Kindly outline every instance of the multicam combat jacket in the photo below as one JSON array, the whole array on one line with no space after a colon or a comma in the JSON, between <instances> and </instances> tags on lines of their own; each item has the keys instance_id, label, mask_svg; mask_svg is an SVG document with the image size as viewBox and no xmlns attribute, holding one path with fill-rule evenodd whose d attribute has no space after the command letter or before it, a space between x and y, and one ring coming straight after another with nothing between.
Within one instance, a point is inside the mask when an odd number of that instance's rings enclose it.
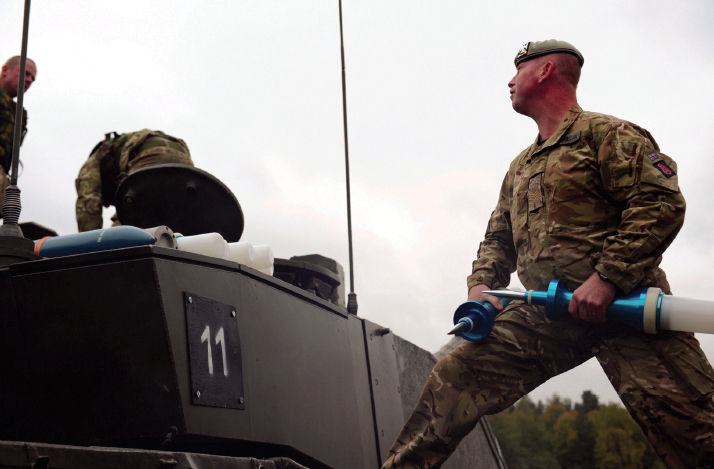
<instances>
[{"instance_id":1,"label":"multicam combat jacket","mask_svg":"<svg viewBox=\"0 0 714 469\"><path fill-rule=\"evenodd\" d=\"M179 163L193 166L188 147L183 140L158 131L144 130L112 136L108 133L105 139L97 144L81 169L75 183L77 192L76 213L79 232L102 228L102 206L114 205L114 195L122 179L134 171L144 167L168 163Z\"/></svg>"},{"instance_id":2,"label":"multicam combat jacket","mask_svg":"<svg viewBox=\"0 0 714 469\"><path fill-rule=\"evenodd\" d=\"M0 86L0 209L1 209L5 194L5 189L9 183L9 176L12 156L14 132L14 127L16 107L16 103ZM27 113L23 109L23 123L21 139L23 139L27 131Z\"/></svg>"},{"instance_id":3,"label":"multicam combat jacket","mask_svg":"<svg viewBox=\"0 0 714 469\"><path fill-rule=\"evenodd\" d=\"M480 245L468 283L468 288L481 283L493 288L507 287L512 272L517 269L520 281L528 289L544 290L552 278L561 278L571 290L580 285L596 270L608 277L622 292L627 293L639 286L656 286L668 293L669 287L663 271L658 267L663 253L681 228L685 212L685 201L678 187L676 164L661 151L649 132L629 122L607 115L584 111L577 105L569 110L556 132L540 145L536 142L526 149L512 162L503 182L497 206L490 218L484 241Z\"/></svg>"},{"instance_id":4,"label":"multicam combat jacket","mask_svg":"<svg viewBox=\"0 0 714 469\"><path fill-rule=\"evenodd\" d=\"M5 173L9 173L11 162L13 145L16 102L0 87L0 166L4 169ZM23 124L21 136L21 142L27 131L27 113L23 108Z\"/></svg>"}]
</instances>

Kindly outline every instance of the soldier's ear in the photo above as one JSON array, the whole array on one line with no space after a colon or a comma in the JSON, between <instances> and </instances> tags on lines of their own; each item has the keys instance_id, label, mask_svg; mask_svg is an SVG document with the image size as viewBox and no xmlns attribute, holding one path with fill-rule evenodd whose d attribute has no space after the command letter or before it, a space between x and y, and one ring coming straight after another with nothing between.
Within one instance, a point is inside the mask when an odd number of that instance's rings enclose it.
<instances>
[{"instance_id":1,"label":"soldier's ear","mask_svg":"<svg viewBox=\"0 0 714 469\"><path fill-rule=\"evenodd\" d=\"M554 68L554 65L552 61L545 61L541 66L538 73L538 81L541 82L545 81L553 72Z\"/></svg>"}]
</instances>

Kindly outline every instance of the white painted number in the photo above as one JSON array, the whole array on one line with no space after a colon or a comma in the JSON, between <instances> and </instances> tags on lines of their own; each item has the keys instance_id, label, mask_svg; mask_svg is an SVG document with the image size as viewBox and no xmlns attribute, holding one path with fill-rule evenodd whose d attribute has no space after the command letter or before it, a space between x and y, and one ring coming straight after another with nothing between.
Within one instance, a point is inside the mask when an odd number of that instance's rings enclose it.
<instances>
[{"instance_id":1,"label":"white painted number","mask_svg":"<svg viewBox=\"0 0 714 469\"><path fill-rule=\"evenodd\" d=\"M212 353L210 341L210 328L207 324L201 336L201 343L207 342L208 356L208 362L209 374L213 375L213 366Z\"/></svg>"},{"instance_id":2,"label":"white painted number","mask_svg":"<svg viewBox=\"0 0 714 469\"><path fill-rule=\"evenodd\" d=\"M218 345L220 343L222 353L223 367L224 376L228 376L228 371L226 357L225 339L224 334L224 330L222 326L216 335L215 339L215 343Z\"/></svg>"},{"instance_id":3,"label":"white painted number","mask_svg":"<svg viewBox=\"0 0 714 469\"><path fill-rule=\"evenodd\" d=\"M210 375L213 375L213 366L212 349L210 341L211 334L210 332L210 328L207 324L201 336L201 343L207 342L207 348L208 370ZM223 370L224 376L228 376L228 369L226 357L225 335L223 327L221 327L215 337L215 343L216 345L220 344L222 354Z\"/></svg>"}]
</instances>

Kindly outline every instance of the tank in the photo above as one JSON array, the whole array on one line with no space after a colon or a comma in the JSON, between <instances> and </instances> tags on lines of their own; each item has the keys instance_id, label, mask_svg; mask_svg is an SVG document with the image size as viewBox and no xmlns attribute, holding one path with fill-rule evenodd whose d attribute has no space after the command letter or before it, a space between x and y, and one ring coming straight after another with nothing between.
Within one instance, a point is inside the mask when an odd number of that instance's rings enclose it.
<instances>
[{"instance_id":1,"label":"tank","mask_svg":"<svg viewBox=\"0 0 714 469\"><path fill-rule=\"evenodd\" d=\"M379 467L413 406L436 359L429 353L373 322L346 311L343 268L339 263L318 253L296 255L288 259L274 259L271 272L229 259L181 250L155 236L147 244L85 249L51 250L46 247L73 241L68 237L52 238L52 229L29 223L24 231L32 238L45 240L32 259L17 258L0 267L0 422L0 467L89 467L366 468ZM213 176L197 168L168 166L144 169L127 178L118 189L118 218L140 229L162 226L185 236L219 232L228 244L239 242L243 226L242 209L230 190ZM484 418L444 467L506 468L498 443Z\"/></svg>"}]
</instances>

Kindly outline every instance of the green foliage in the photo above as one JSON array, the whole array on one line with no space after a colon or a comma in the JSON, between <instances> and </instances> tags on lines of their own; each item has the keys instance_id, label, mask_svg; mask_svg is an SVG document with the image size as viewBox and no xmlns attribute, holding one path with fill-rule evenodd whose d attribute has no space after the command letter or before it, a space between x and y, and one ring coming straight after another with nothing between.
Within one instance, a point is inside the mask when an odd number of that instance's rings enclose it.
<instances>
[{"instance_id":1,"label":"green foliage","mask_svg":"<svg viewBox=\"0 0 714 469\"><path fill-rule=\"evenodd\" d=\"M587 390L582 393L582 404L576 404L575 408L578 413L585 414L591 411L599 409L599 399L595 394L588 390Z\"/></svg>"},{"instance_id":2,"label":"green foliage","mask_svg":"<svg viewBox=\"0 0 714 469\"><path fill-rule=\"evenodd\" d=\"M534 403L527 396L505 411L488 418L497 437L507 463L510 469L566 468L573 469L665 469L637 424L622 406L615 404L600 405L598 397L590 391L582 393L582 402L573 404L568 400L555 395L544 405L540 402Z\"/></svg>"},{"instance_id":3,"label":"green foliage","mask_svg":"<svg viewBox=\"0 0 714 469\"><path fill-rule=\"evenodd\" d=\"M653 449L636 423L623 408L615 404L608 404L592 412L589 416L595 427L596 437L596 443L594 451L595 457L598 462L597 469L648 469L652 467L664 467L655 454Z\"/></svg>"},{"instance_id":4,"label":"green foliage","mask_svg":"<svg viewBox=\"0 0 714 469\"><path fill-rule=\"evenodd\" d=\"M557 469L561 467L548 449L547 436L543 422L538 411L538 407L529 399L525 397L516 404L513 411L506 411L488 418L498 438L504 457L511 468L536 469Z\"/></svg>"},{"instance_id":5,"label":"green foliage","mask_svg":"<svg viewBox=\"0 0 714 469\"><path fill-rule=\"evenodd\" d=\"M542 416L544 423L546 431L552 432L556 423L562 415L568 412L568 409L563 405L559 403L550 403L545 409Z\"/></svg>"},{"instance_id":6,"label":"green foliage","mask_svg":"<svg viewBox=\"0 0 714 469\"><path fill-rule=\"evenodd\" d=\"M574 423L575 417L575 413L571 411L566 411L560 415L554 424L550 438L551 450L556 457L561 461L570 452L570 448L574 446L577 436Z\"/></svg>"}]
</instances>

